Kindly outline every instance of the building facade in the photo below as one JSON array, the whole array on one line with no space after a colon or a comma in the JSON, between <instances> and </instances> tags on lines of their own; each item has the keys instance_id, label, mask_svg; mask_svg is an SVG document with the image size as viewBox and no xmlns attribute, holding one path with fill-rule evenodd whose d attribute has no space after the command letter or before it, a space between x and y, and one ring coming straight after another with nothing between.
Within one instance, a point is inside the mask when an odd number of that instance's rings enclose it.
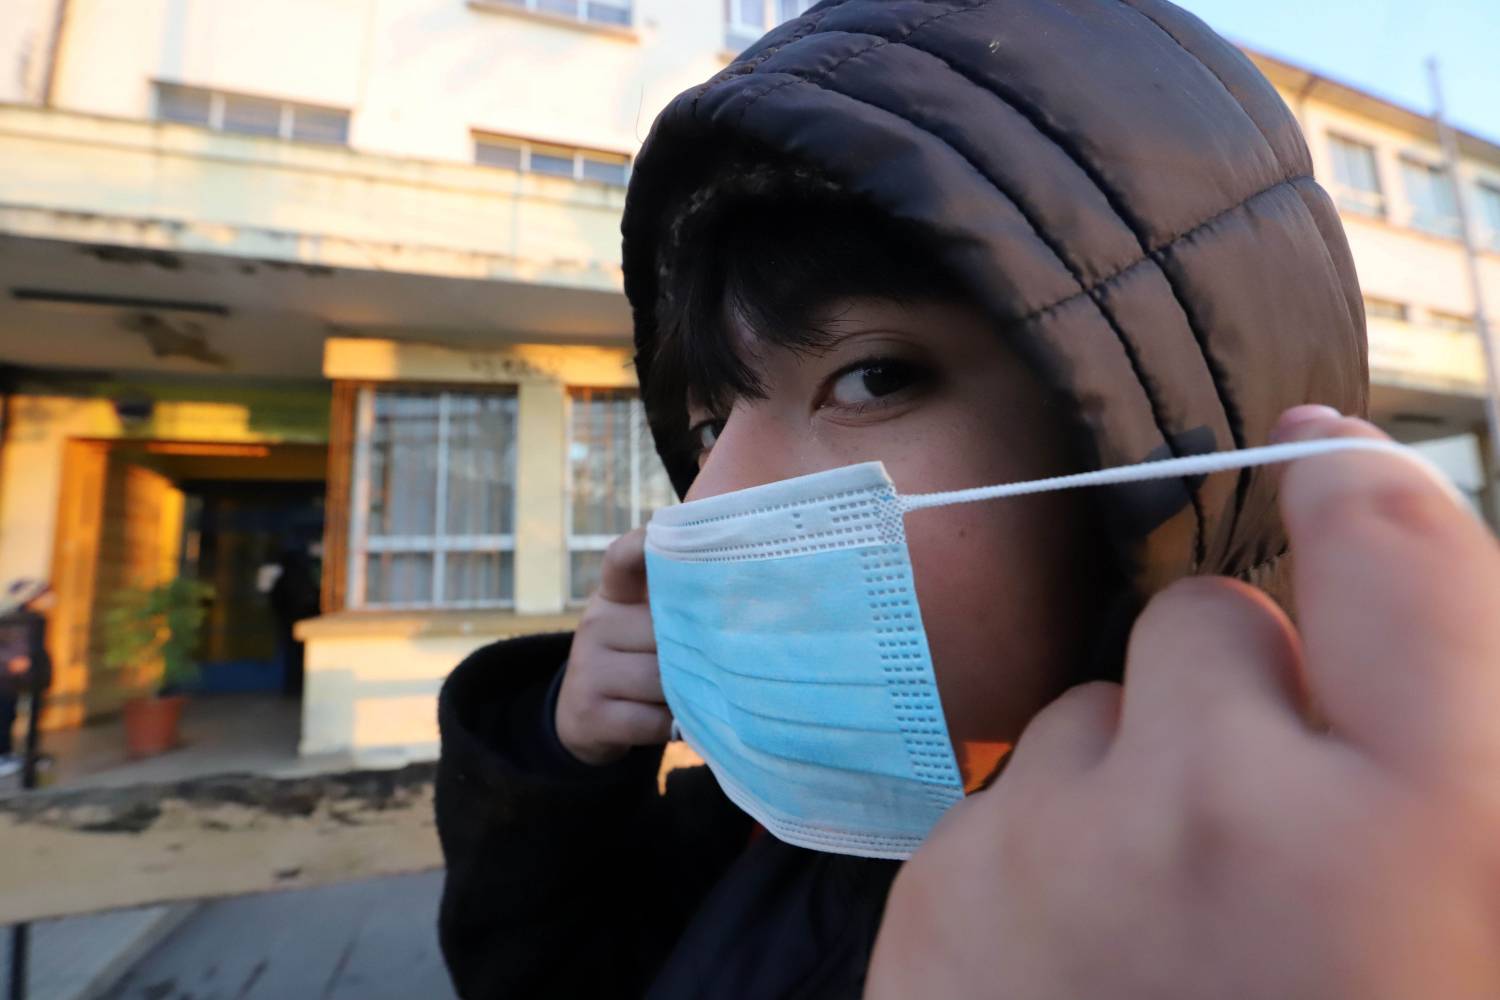
<instances>
[{"instance_id":1,"label":"building facade","mask_svg":"<svg viewBox=\"0 0 1500 1000\"><path fill-rule=\"evenodd\" d=\"M279 579L317 580L321 613L296 627L306 646L301 702L303 752L422 756L436 750L433 692L463 654L499 636L569 627L595 580L604 545L672 499L634 396L628 307L620 287L619 222L631 161L653 117L671 96L712 74L768 27L811 6L808 0L119 0L11 0L0 38L0 336L5 421L0 446L0 578L49 577L63 596L52 627L57 676L48 723L62 727L113 711L152 677L102 667L100 623L117 589L189 572L217 588L204 654L209 691L294 690L287 620L265 593ZM1484 366L1454 224L1454 200L1430 121L1414 113L1252 52L1304 123L1320 176L1339 199L1368 297L1376 418L1401 439L1427 442L1479 503L1491 504L1482 458ZM1464 135L1462 173L1491 304L1500 309L1500 144Z\"/></svg>"}]
</instances>

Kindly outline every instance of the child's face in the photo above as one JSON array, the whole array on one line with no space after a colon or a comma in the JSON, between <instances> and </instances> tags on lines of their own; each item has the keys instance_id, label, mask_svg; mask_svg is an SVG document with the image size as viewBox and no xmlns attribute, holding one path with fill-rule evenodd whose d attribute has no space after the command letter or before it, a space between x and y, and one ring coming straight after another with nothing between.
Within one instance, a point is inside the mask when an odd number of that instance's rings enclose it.
<instances>
[{"instance_id":1,"label":"child's face","mask_svg":"<svg viewBox=\"0 0 1500 1000\"><path fill-rule=\"evenodd\" d=\"M938 491L1051 476L1067 471L1061 431L1041 388L981 315L966 307L942 303L900 305L871 297L835 302L819 320L837 339L826 351L802 353L767 344L741 329L739 341L761 377L767 398L737 398L726 416L690 409L701 469L685 499L696 499L860 462L881 460L901 493ZM1091 631L1097 596L1087 557L1091 542L1079 495L1055 494L912 512L905 520L917 591L948 724L967 788L985 779L1033 715L1067 685Z\"/></svg>"}]
</instances>

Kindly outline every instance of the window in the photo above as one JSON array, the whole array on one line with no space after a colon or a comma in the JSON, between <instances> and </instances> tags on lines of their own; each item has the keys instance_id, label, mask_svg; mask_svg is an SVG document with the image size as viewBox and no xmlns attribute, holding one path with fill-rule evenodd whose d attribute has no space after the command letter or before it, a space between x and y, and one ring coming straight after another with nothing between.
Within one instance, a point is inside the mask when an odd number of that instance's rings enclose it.
<instances>
[{"instance_id":1,"label":"window","mask_svg":"<svg viewBox=\"0 0 1500 1000\"><path fill-rule=\"evenodd\" d=\"M1408 307L1403 303L1392 300L1367 296L1364 301L1367 319L1386 319L1404 322L1408 320Z\"/></svg>"},{"instance_id":2,"label":"window","mask_svg":"<svg viewBox=\"0 0 1500 1000\"><path fill-rule=\"evenodd\" d=\"M1407 197L1412 209L1412 226L1437 235L1448 236L1456 235L1460 229L1456 192L1451 178L1444 168L1411 158L1402 158L1402 169Z\"/></svg>"},{"instance_id":3,"label":"window","mask_svg":"<svg viewBox=\"0 0 1500 1000\"><path fill-rule=\"evenodd\" d=\"M1456 332L1477 333L1477 322L1474 316L1436 310L1432 310L1429 314L1429 322L1431 326Z\"/></svg>"},{"instance_id":4,"label":"window","mask_svg":"<svg viewBox=\"0 0 1500 1000\"><path fill-rule=\"evenodd\" d=\"M1500 252L1500 186L1480 182L1477 188L1478 200L1478 212L1481 223L1486 233L1480 237L1481 242L1487 243L1490 249Z\"/></svg>"},{"instance_id":5,"label":"window","mask_svg":"<svg viewBox=\"0 0 1500 1000\"><path fill-rule=\"evenodd\" d=\"M349 113L345 110L308 105L163 83L156 85L156 117L160 120L205 127L223 131L337 145L347 144Z\"/></svg>"},{"instance_id":6,"label":"window","mask_svg":"<svg viewBox=\"0 0 1500 1000\"><path fill-rule=\"evenodd\" d=\"M644 523L655 509L676 502L670 480L655 451L642 406L635 391L577 388L570 390L568 553L569 557L569 597L576 602L586 600L598 584L604 549L615 537Z\"/></svg>"},{"instance_id":7,"label":"window","mask_svg":"<svg viewBox=\"0 0 1500 1000\"><path fill-rule=\"evenodd\" d=\"M596 182L615 187L624 187L628 182L630 157L622 154L535 143L524 140L493 136L475 136L475 162L480 165L569 179Z\"/></svg>"},{"instance_id":8,"label":"window","mask_svg":"<svg viewBox=\"0 0 1500 1000\"><path fill-rule=\"evenodd\" d=\"M632 22L632 0L487 0L487 1L530 11L578 20L582 22L623 27L629 27Z\"/></svg>"},{"instance_id":9,"label":"window","mask_svg":"<svg viewBox=\"0 0 1500 1000\"><path fill-rule=\"evenodd\" d=\"M754 43L770 29L796 17L810 9L817 0L726 0L727 10L725 45L731 52L739 52Z\"/></svg>"},{"instance_id":10,"label":"window","mask_svg":"<svg viewBox=\"0 0 1500 1000\"><path fill-rule=\"evenodd\" d=\"M1340 208L1355 213L1383 218L1386 210L1384 195L1380 184L1375 149L1370 145L1330 134L1329 145L1332 164L1335 196Z\"/></svg>"},{"instance_id":11,"label":"window","mask_svg":"<svg viewBox=\"0 0 1500 1000\"><path fill-rule=\"evenodd\" d=\"M365 389L358 394L352 498L348 599L351 607L463 608L502 607L513 604L514 506L516 458L516 396L510 392L462 392Z\"/></svg>"}]
</instances>

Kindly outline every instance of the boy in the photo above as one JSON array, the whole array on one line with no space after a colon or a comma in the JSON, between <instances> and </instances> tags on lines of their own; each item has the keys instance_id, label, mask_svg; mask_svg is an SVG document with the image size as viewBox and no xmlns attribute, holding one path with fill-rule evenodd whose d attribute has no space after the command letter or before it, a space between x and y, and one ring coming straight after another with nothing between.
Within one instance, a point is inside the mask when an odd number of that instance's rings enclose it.
<instances>
[{"instance_id":1,"label":"boy","mask_svg":"<svg viewBox=\"0 0 1500 1000\"><path fill-rule=\"evenodd\" d=\"M902 493L938 491L1264 444L1283 409L1313 401L1358 414L1367 406L1362 301L1334 207L1314 181L1302 135L1271 87L1238 52L1181 10L1153 0L852 0L824 3L769 35L708 84L680 96L659 117L636 163L623 226L626 290L635 312L638 376L660 454L687 501L878 459ZM859 996L897 862L798 848L758 832L701 767L674 773L658 795L655 774L671 725L658 672L640 532L617 541L576 635L528 637L480 650L456 670L442 693L437 818L449 869L439 927L445 954L461 996ZM1288 561L1272 471L1254 470L914 513L905 519L915 583L956 766L965 791L987 784L1030 717L1079 680L1119 677L1124 637L1146 598L1183 575L1224 574L1281 595Z\"/></svg>"}]
</instances>

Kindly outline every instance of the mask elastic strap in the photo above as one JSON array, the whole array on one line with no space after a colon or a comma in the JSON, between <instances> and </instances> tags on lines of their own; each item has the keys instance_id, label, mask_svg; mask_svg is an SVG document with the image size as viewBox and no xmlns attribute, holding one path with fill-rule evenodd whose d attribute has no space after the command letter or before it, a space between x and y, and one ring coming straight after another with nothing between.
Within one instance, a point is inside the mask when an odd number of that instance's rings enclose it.
<instances>
[{"instance_id":1,"label":"mask elastic strap","mask_svg":"<svg viewBox=\"0 0 1500 1000\"><path fill-rule=\"evenodd\" d=\"M1420 465L1457 499L1455 488L1425 460L1408 448L1387 440L1368 438L1334 438L1289 443L1161 460L1047 479L934 493L903 495L897 498L903 511L907 511L984 500L1079 488L1171 478L1194 477L1220 472L1286 462L1307 457L1350 451L1378 452L1399 455Z\"/></svg>"}]
</instances>

